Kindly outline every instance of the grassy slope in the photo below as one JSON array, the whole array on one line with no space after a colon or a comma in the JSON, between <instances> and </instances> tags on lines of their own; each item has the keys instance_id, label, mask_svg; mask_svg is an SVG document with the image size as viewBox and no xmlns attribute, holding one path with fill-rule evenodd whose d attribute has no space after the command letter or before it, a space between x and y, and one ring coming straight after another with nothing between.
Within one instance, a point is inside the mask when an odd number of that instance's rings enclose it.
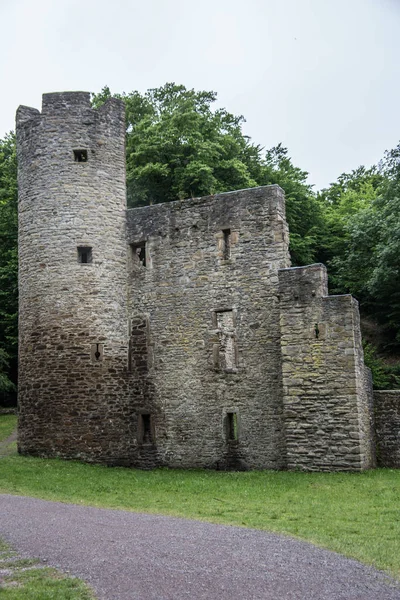
<instances>
[{"instance_id":1,"label":"grassy slope","mask_svg":"<svg viewBox=\"0 0 400 600\"><path fill-rule=\"evenodd\" d=\"M187 471L160 469L149 472L119 468L110 468L57 460L48 460L18 456L14 454L2 460L0 472L0 492L33 496L51 500L153 513L159 513L287 533L387 570L400 579L400 471L382 469L361 474L264 472L228 473L197 470Z\"/></svg>"},{"instance_id":2,"label":"grassy slope","mask_svg":"<svg viewBox=\"0 0 400 600\"><path fill-rule=\"evenodd\" d=\"M0 443L12 434L16 426L16 416L11 414L7 415L0 415Z\"/></svg>"}]
</instances>

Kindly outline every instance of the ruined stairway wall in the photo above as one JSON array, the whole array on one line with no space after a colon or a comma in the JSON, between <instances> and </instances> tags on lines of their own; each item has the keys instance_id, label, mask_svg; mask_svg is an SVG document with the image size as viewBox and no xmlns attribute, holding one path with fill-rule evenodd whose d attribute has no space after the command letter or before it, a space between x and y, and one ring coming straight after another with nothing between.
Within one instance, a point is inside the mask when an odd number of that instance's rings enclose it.
<instances>
[{"instance_id":1,"label":"ruined stairway wall","mask_svg":"<svg viewBox=\"0 0 400 600\"><path fill-rule=\"evenodd\" d=\"M288 469L295 469L329 471L336 470L360 470L374 466L372 423L372 389L369 372L364 367L357 302L350 296L328 296L326 267L317 264L304 267L285 269L279 272L280 285L281 331L284 408Z\"/></svg>"}]
</instances>

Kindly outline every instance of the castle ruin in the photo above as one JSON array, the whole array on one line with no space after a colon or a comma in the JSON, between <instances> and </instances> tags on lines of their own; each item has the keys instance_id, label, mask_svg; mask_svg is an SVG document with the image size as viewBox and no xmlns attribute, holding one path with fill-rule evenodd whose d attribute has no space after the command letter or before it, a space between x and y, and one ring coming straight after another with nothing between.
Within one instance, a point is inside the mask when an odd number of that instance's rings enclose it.
<instances>
[{"instance_id":1,"label":"castle ruin","mask_svg":"<svg viewBox=\"0 0 400 600\"><path fill-rule=\"evenodd\" d=\"M358 471L375 466L370 371L364 367L357 302L350 295L328 296L326 268L320 264L290 268L284 192L275 185L126 210L124 104L113 98L97 110L91 108L89 92L44 94L42 112L21 105L17 113L17 146L19 166L19 311L19 452L30 455L70 458L99 463L147 468L161 466L186 468L339 470Z\"/></svg>"}]
</instances>

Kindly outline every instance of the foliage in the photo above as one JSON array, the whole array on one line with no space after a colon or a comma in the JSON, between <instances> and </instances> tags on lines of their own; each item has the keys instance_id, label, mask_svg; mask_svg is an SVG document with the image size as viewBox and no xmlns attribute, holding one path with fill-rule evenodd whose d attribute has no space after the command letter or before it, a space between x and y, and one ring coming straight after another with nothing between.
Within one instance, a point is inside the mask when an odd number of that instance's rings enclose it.
<instances>
[{"instance_id":1,"label":"foliage","mask_svg":"<svg viewBox=\"0 0 400 600\"><path fill-rule=\"evenodd\" d=\"M338 285L343 291L350 291L360 300L363 311L373 316L387 334L386 346L396 349L400 348L400 167L396 157L400 151L398 148L386 154L386 161L380 164L380 184L366 202L353 214L348 218L345 228L346 247L331 261L335 268Z\"/></svg>"},{"instance_id":2,"label":"foliage","mask_svg":"<svg viewBox=\"0 0 400 600\"><path fill-rule=\"evenodd\" d=\"M291 252L294 265L313 262L316 242L316 232L320 226L321 212L310 185L306 183L307 173L293 165L286 149L280 145L268 151L263 159L261 146L254 145L242 132L243 116L235 116L224 109L212 109L218 95L214 92L188 90L184 86L168 83L162 87L149 90L143 95L136 91L116 96L124 100L126 107L127 131L127 184L128 206L135 206L176 200L262 185L278 184L285 190L287 202L287 214L291 236ZM109 88L105 87L100 93L93 96L93 106L98 107L112 96Z\"/></svg>"},{"instance_id":3,"label":"foliage","mask_svg":"<svg viewBox=\"0 0 400 600\"><path fill-rule=\"evenodd\" d=\"M10 391L13 387L10 380L16 379L18 333L17 332L17 313L18 303L17 280L18 261L17 256L17 168L15 138L14 134L8 134L0 143L0 393Z\"/></svg>"},{"instance_id":4,"label":"foliage","mask_svg":"<svg viewBox=\"0 0 400 600\"><path fill-rule=\"evenodd\" d=\"M324 215L324 222L319 241L317 254L319 261L329 266L330 287L332 291L342 293L348 291L353 292L337 273L347 251L350 238L349 228L353 218L363 210L367 209L378 196L384 178L378 171L377 166L367 170L362 166L348 174L344 173L340 175L337 181L321 191L318 196Z\"/></svg>"},{"instance_id":5,"label":"foliage","mask_svg":"<svg viewBox=\"0 0 400 600\"><path fill-rule=\"evenodd\" d=\"M130 469L96 466L67 461L30 458L15 455L3 459L0 474L0 492L103 507L150 513L157 513L232 525L236 525L290 534L389 571L400 578L400 521L398 517L398 508L400 500L400 471L380 469L364 473L303 473L267 471L261 472L220 472L197 470L156 469L150 472Z\"/></svg>"},{"instance_id":6,"label":"foliage","mask_svg":"<svg viewBox=\"0 0 400 600\"><path fill-rule=\"evenodd\" d=\"M374 389L380 390L400 388L400 366L388 366L378 354L376 348L371 343L363 342L364 358L365 365L371 370Z\"/></svg>"},{"instance_id":7,"label":"foliage","mask_svg":"<svg viewBox=\"0 0 400 600\"><path fill-rule=\"evenodd\" d=\"M148 90L143 96L137 91L117 96L124 100L126 107L127 137L127 181L128 205L133 206L156 203L255 186L257 169L260 162L260 148L252 144L240 129L244 120L242 116L236 117L224 109L211 110L211 105L216 101L216 94L212 92L188 90L184 86L168 83L162 87ZM112 95L107 87L92 99L96 107Z\"/></svg>"},{"instance_id":8,"label":"foliage","mask_svg":"<svg viewBox=\"0 0 400 600\"><path fill-rule=\"evenodd\" d=\"M0 393L8 392L15 389L15 386L8 376L9 364L9 358L7 353L0 347Z\"/></svg>"},{"instance_id":9,"label":"foliage","mask_svg":"<svg viewBox=\"0 0 400 600\"><path fill-rule=\"evenodd\" d=\"M280 144L267 151L265 164L261 170L259 180L261 185L278 184L285 191L286 203L286 214L289 225L290 237L290 248L293 265L306 265L314 262L318 241L323 223L323 217L321 204L316 198L311 186L307 182L308 173L294 166L288 154L288 150Z\"/></svg>"}]
</instances>

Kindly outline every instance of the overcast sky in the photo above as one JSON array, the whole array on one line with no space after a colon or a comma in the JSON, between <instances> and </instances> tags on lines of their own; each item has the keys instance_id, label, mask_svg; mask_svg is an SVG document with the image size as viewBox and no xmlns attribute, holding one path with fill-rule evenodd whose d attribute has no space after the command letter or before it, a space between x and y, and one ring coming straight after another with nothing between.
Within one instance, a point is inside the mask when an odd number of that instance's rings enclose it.
<instances>
[{"instance_id":1,"label":"overcast sky","mask_svg":"<svg viewBox=\"0 0 400 600\"><path fill-rule=\"evenodd\" d=\"M400 0L57 0L0 0L2 51L0 58L0 79L2 86L0 118L0 137L13 128L15 111L19 103L40 108L42 92L77 90L98 91L107 84L113 92L143 91L173 81L191 88L217 91L219 105L246 118L245 133L267 149L281 142L289 148L294 164L310 172L309 180L318 189L361 164L370 165L378 161L385 150L395 147L400 139Z\"/></svg>"}]
</instances>

